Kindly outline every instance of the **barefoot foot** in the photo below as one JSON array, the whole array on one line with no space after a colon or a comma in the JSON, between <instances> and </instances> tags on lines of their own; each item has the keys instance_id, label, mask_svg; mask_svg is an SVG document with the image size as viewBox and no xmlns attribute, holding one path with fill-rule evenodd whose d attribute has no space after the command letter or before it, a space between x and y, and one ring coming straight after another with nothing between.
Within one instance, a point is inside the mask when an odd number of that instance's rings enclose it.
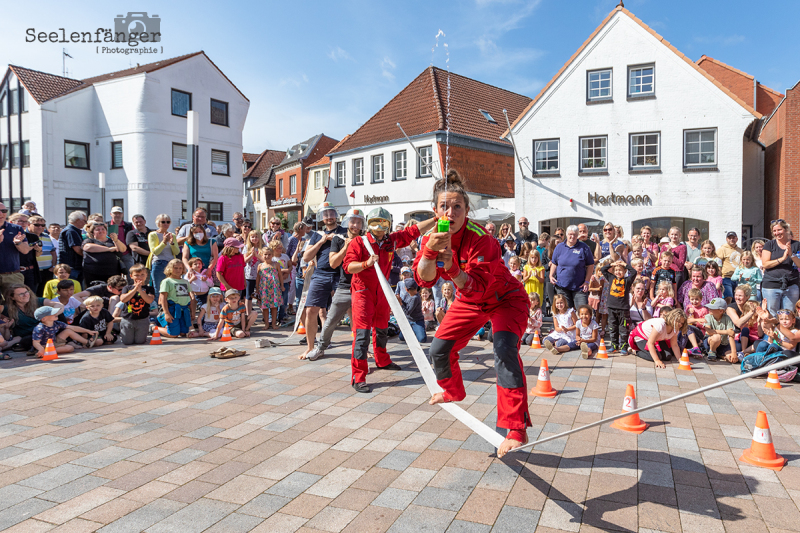
<instances>
[{"instance_id":1,"label":"barefoot foot","mask_svg":"<svg viewBox=\"0 0 800 533\"><path fill-rule=\"evenodd\" d=\"M524 443L514 439L510 438L506 438L501 444L497 451L497 457L501 458L505 455L511 450L520 446Z\"/></svg>"},{"instance_id":2,"label":"barefoot foot","mask_svg":"<svg viewBox=\"0 0 800 533\"><path fill-rule=\"evenodd\" d=\"M444 393L435 393L431 398L429 401L429 405L433 405L441 403L447 403L447 401L444 397Z\"/></svg>"}]
</instances>

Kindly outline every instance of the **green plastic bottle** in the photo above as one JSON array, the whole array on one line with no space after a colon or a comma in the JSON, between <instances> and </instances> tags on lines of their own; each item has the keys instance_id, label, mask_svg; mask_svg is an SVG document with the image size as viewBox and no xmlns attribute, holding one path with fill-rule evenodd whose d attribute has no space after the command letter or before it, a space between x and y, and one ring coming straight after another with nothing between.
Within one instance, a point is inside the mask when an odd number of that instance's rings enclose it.
<instances>
[{"instance_id":1,"label":"green plastic bottle","mask_svg":"<svg viewBox=\"0 0 800 533\"><path fill-rule=\"evenodd\" d=\"M449 218L438 219L437 228L438 232L449 232L450 226ZM445 263L441 261L437 261L437 267L443 268Z\"/></svg>"}]
</instances>

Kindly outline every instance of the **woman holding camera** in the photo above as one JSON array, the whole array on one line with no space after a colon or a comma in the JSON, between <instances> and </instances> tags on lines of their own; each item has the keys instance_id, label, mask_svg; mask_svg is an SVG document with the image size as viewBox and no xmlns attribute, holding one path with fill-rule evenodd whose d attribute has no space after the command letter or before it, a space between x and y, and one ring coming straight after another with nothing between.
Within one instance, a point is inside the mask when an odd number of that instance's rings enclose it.
<instances>
[{"instance_id":1,"label":"woman holding camera","mask_svg":"<svg viewBox=\"0 0 800 533\"><path fill-rule=\"evenodd\" d=\"M34 215L29 218L28 228L30 232L38 237L36 245L41 251L37 258L37 265L39 270L40 278L39 288L35 291L38 297L42 295L45 284L54 277L53 269L57 262L57 249L48 235L44 235L44 231L47 227L45 219L38 215Z\"/></svg>"},{"instance_id":2,"label":"woman holding camera","mask_svg":"<svg viewBox=\"0 0 800 533\"><path fill-rule=\"evenodd\" d=\"M103 222L97 222L87 226L87 237L83 242L83 273L86 288L90 287L96 280L105 283L108 278L122 273L122 267L118 254L126 251L127 247L118 237L116 233L108 234L107 225Z\"/></svg>"},{"instance_id":3,"label":"woman holding camera","mask_svg":"<svg viewBox=\"0 0 800 533\"><path fill-rule=\"evenodd\" d=\"M20 254L20 271L24 278L24 283L36 293L41 282L40 272L37 262L37 258L42 252L42 244L40 240L37 247L33 241L34 236L29 231L29 216L21 213L16 213L8 217L8 223L19 225L25 231L28 242L31 246L31 250L26 254Z\"/></svg>"}]
</instances>

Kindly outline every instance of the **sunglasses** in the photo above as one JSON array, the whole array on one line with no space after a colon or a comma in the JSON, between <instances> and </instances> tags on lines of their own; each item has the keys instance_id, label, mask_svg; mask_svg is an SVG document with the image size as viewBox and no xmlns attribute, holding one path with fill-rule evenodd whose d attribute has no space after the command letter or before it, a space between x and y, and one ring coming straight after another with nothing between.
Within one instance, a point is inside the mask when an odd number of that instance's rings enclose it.
<instances>
[{"instance_id":1,"label":"sunglasses","mask_svg":"<svg viewBox=\"0 0 800 533\"><path fill-rule=\"evenodd\" d=\"M248 225L244 225L243 228L244 229L252 229L252 226Z\"/></svg>"},{"instance_id":2,"label":"sunglasses","mask_svg":"<svg viewBox=\"0 0 800 533\"><path fill-rule=\"evenodd\" d=\"M7 209L0 209L0 213L7 214L9 210Z\"/></svg>"},{"instance_id":3,"label":"sunglasses","mask_svg":"<svg viewBox=\"0 0 800 533\"><path fill-rule=\"evenodd\" d=\"M564 234L555 234L555 236L559 238L563 238L564 236Z\"/></svg>"},{"instance_id":4,"label":"sunglasses","mask_svg":"<svg viewBox=\"0 0 800 533\"><path fill-rule=\"evenodd\" d=\"M603 232L610 232L614 231L614 229L606 228L605 229L604 227Z\"/></svg>"},{"instance_id":5,"label":"sunglasses","mask_svg":"<svg viewBox=\"0 0 800 533\"><path fill-rule=\"evenodd\" d=\"M530 224L527 222L519 222L518 224L521 226L527 226Z\"/></svg>"},{"instance_id":6,"label":"sunglasses","mask_svg":"<svg viewBox=\"0 0 800 533\"><path fill-rule=\"evenodd\" d=\"M793 314L792 311L791 311L787 309L782 309L777 312L778 317L779 316L784 315L791 315Z\"/></svg>"},{"instance_id":7,"label":"sunglasses","mask_svg":"<svg viewBox=\"0 0 800 533\"><path fill-rule=\"evenodd\" d=\"M46 224L33 224L34 227L46 227Z\"/></svg>"},{"instance_id":8,"label":"sunglasses","mask_svg":"<svg viewBox=\"0 0 800 533\"><path fill-rule=\"evenodd\" d=\"M162 224L169 224L172 222L169 220L163 220L158 223Z\"/></svg>"}]
</instances>

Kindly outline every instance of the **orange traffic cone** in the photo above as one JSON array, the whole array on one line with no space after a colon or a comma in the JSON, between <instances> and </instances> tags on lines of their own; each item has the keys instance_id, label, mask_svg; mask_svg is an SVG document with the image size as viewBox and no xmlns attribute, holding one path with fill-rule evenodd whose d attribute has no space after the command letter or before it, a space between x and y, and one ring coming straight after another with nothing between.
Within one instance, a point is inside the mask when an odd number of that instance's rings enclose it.
<instances>
[{"instance_id":1,"label":"orange traffic cone","mask_svg":"<svg viewBox=\"0 0 800 533\"><path fill-rule=\"evenodd\" d=\"M595 359L608 359L608 354L606 346L603 339L601 339L600 342L597 354L596 353Z\"/></svg>"},{"instance_id":2,"label":"orange traffic cone","mask_svg":"<svg viewBox=\"0 0 800 533\"><path fill-rule=\"evenodd\" d=\"M297 332L299 335L303 335L307 333L306 332L304 325L301 323L298 328L297 331Z\"/></svg>"},{"instance_id":3,"label":"orange traffic cone","mask_svg":"<svg viewBox=\"0 0 800 533\"><path fill-rule=\"evenodd\" d=\"M786 463L786 459L776 453L772 439L766 414L764 411L758 411L757 418L752 439L751 448L745 451L739 460L754 465L780 471Z\"/></svg>"},{"instance_id":4,"label":"orange traffic cone","mask_svg":"<svg viewBox=\"0 0 800 533\"><path fill-rule=\"evenodd\" d=\"M685 348L680 358L680 362L678 370L688 371L692 371L692 367L689 361L688 351Z\"/></svg>"},{"instance_id":5,"label":"orange traffic cone","mask_svg":"<svg viewBox=\"0 0 800 533\"><path fill-rule=\"evenodd\" d=\"M768 375L767 381L765 385L766 388L780 390L782 387L778 376L777 371L771 371Z\"/></svg>"},{"instance_id":6,"label":"orange traffic cone","mask_svg":"<svg viewBox=\"0 0 800 533\"><path fill-rule=\"evenodd\" d=\"M47 361L54 360L58 359L58 355L56 350L52 339L48 339L44 352L42 359L43 361Z\"/></svg>"},{"instance_id":7,"label":"orange traffic cone","mask_svg":"<svg viewBox=\"0 0 800 533\"><path fill-rule=\"evenodd\" d=\"M614 421L611 426L618 429L639 434L646 430L649 426L649 424L642 422L637 413ZM626 393L623 403L622 413L635 410L637 407L634 388L632 384L627 384Z\"/></svg>"},{"instance_id":8,"label":"orange traffic cone","mask_svg":"<svg viewBox=\"0 0 800 533\"><path fill-rule=\"evenodd\" d=\"M224 327L222 336L219 341L231 341L232 339L231 333L229 328L227 324L225 324Z\"/></svg>"},{"instance_id":9,"label":"orange traffic cone","mask_svg":"<svg viewBox=\"0 0 800 533\"><path fill-rule=\"evenodd\" d=\"M554 397L557 393L551 386L549 369L547 359L542 359L539 371L536 387L531 389L530 394L536 396L550 398Z\"/></svg>"},{"instance_id":10,"label":"orange traffic cone","mask_svg":"<svg viewBox=\"0 0 800 533\"><path fill-rule=\"evenodd\" d=\"M532 343L531 342L531 347L535 349L541 349L542 347L540 339L539 334L538 332L534 332L534 337Z\"/></svg>"},{"instance_id":11,"label":"orange traffic cone","mask_svg":"<svg viewBox=\"0 0 800 533\"><path fill-rule=\"evenodd\" d=\"M157 327L153 330L153 331L150 343L150 345L161 345L162 343L162 339L159 331Z\"/></svg>"}]
</instances>

